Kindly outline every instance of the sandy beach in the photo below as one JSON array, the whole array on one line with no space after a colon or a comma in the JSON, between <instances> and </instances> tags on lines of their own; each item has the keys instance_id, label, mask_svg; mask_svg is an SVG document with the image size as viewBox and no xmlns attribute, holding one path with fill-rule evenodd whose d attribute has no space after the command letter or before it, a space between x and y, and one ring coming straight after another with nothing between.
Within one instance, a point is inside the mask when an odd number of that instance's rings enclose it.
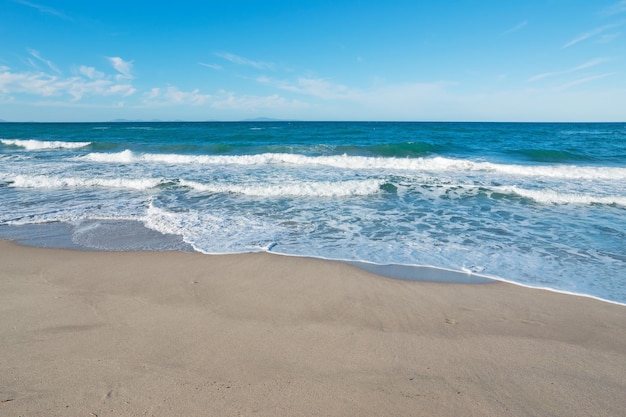
<instances>
[{"instance_id":1,"label":"sandy beach","mask_svg":"<svg viewBox=\"0 0 626 417\"><path fill-rule=\"evenodd\" d=\"M626 307L601 301L500 283L471 285L410 282L384 278L342 263L261 253L213 256L178 252L94 252L22 247L0 240L0 416L501 416L623 416L626 405Z\"/></svg>"}]
</instances>

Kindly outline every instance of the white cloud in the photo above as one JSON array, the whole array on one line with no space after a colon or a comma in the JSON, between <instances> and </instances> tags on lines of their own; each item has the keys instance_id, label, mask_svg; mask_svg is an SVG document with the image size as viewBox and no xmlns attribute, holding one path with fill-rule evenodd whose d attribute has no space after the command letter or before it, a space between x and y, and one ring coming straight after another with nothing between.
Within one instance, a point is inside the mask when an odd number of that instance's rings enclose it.
<instances>
[{"instance_id":1,"label":"white cloud","mask_svg":"<svg viewBox=\"0 0 626 417\"><path fill-rule=\"evenodd\" d=\"M615 74L616 73L607 73L603 74L595 75L581 78L575 80L565 84L558 87L557 86L557 90L564 90L572 87L578 85L590 82L599 79L611 76Z\"/></svg>"},{"instance_id":2,"label":"white cloud","mask_svg":"<svg viewBox=\"0 0 626 417\"><path fill-rule=\"evenodd\" d=\"M456 98L446 90L453 84L446 82L440 81L438 82L420 82L383 85L365 91L355 101L353 106L363 114L362 119L378 120L382 119L415 120L436 120L441 119L442 115L459 113L455 111L458 106Z\"/></svg>"},{"instance_id":3,"label":"white cloud","mask_svg":"<svg viewBox=\"0 0 626 417\"><path fill-rule=\"evenodd\" d=\"M152 88L149 93L145 93L143 97L147 100L152 100L157 98L160 94L160 88Z\"/></svg>"},{"instance_id":4,"label":"white cloud","mask_svg":"<svg viewBox=\"0 0 626 417\"><path fill-rule=\"evenodd\" d=\"M610 6L604 9L602 12L603 15L607 15L609 16L619 14L626 12L626 0L623 0Z\"/></svg>"},{"instance_id":5,"label":"white cloud","mask_svg":"<svg viewBox=\"0 0 626 417\"><path fill-rule=\"evenodd\" d=\"M294 82L279 80L273 80L267 77L260 77L256 80L261 83L270 85L283 90L324 99L328 100L335 99L346 99L353 98L359 95L358 91L343 85L333 83L323 78L301 77Z\"/></svg>"},{"instance_id":6,"label":"white cloud","mask_svg":"<svg viewBox=\"0 0 626 417\"><path fill-rule=\"evenodd\" d=\"M58 77L48 75L41 73L16 73L5 71L0 74L0 92L7 94L14 93L23 93L44 96L49 96L58 94L59 88L58 81Z\"/></svg>"},{"instance_id":7,"label":"white cloud","mask_svg":"<svg viewBox=\"0 0 626 417\"><path fill-rule=\"evenodd\" d=\"M53 8L33 3L23 0L13 0L17 3L25 6L33 8L37 10L42 13L47 14L66 20L72 21L73 19L69 17L63 13Z\"/></svg>"},{"instance_id":8,"label":"white cloud","mask_svg":"<svg viewBox=\"0 0 626 417\"><path fill-rule=\"evenodd\" d=\"M132 85L128 84L115 84L110 86L104 91L104 95L120 95L124 97L129 96L133 94L137 91Z\"/></svg>"},{"instance_id":9,"label":"white cloud","mask_svg":"<svg viewBox=\"0 0 626 417\"><path fill-rule=\"evenodd\" d=\"M97 71L94 67L90 67L82 65L79 68L79 73L85 76L90 79L100 79L104 78L104 73Z\"/></svg>"},{"instance_id":10,"label":"white cloud","mask_svg":"<svg viewBox=\"0 0 626 417\"><path fill-rule=\"evenodd\" d=\"M546 73L541 73L533 76L526 81L530 82L533 82L538 81L542 79L565 73L566 72L544 72Z\"/></svg>"},{"instance_id":11,"label":"white cloud","mask_svg":"<svg viewBox=\"0 0 626 417\"><path fill-rule=\"evenodd\" d=\"M571 89L567 90L526 88L474 93L464 93L456 90L455 84L441 81L429 83L409 83L383 86L366 91L349 106L332 103L325 103L322 109L313 109L317 112L326 111L327 118L334 120L342 120L472 121L616 121L623 119L623 109L626 104L626 91L618 89L608 90L597 89L581 90ZM579 79L579 83L587 82L592 80Z\"/></svg>"},{"instance_id":12,"label":"white cloud","mask_svg":"<svg viewBox=\"0 0 626 417\"><path fill-rule=\"evenodd\" d=\"M216 64L209 64L200 62L199 65L200 65L216 70L221 70L224 68L220 65Z\"/></svg>"},{"instance_id":13,"label":"white cloud","mask_svg":"<svg viewBox=\"0 0 626 417\"><path fill-rule=\"evenodd\" d=\"M243 57L230 53L225 52L221 52L215 54L215 55L228 61L239 65L252 67L261 70L270 70L274 69L274 65L270 63L258 61L254 61L247 58Z\"/></svg>"},{"instance_id":14,"label":"white cloud","mask_svg":"<svg viewBox=\"0 0 626 417\"><path fill-rule=\"evenodd\" d=\"M527 26L528 24L528 22L527 21L523 21L515 26L501 33L503 34L500 35L507 35L520 30Z\"/></svg>"},{"instance_id":15,"label":"white cloud","mask_svg":"<svg viewBox=\"0 0 626 417\"><path fill-rule=\"evenodd\" d=\"M608 30L624 25L626 22L626 20L622 20L622 21L615 23L605 25L584 33L576 37L568 42L562 46L563 49L568 48L581 42L588 39L593 37Z\"/></svg>"},{"instance_id":16,"label":"white cloud","mask_svg":"<svg viewBox=\"0 0 626 417\"><path fill-rule=\"evenodd\" d=\"M29 53L35 58L39 61L45 64L52 70L58 74L61 74L61 71L49 60L43 58L37 50L29 49ZM31 59L31 64L36 67L36 66Z\"/></svg>"},{"instance_id":17,"label":"white cloud","mask_svg":"<svg viewBox=\"0 0 626 417\"><path fill-rule=\"evenodd\" d=\"M137 91L131 84L118 82L113 76L107 76L91 67L81 66L78 75L67 77L40 72L13 72L7 68L0 69L0 92L6 94L22 94L46 97L68 95L76 102L86 96L107 96L116 95L125 97L133 94Z\"/></svg>"},{"instance_id":18,"label":"white cloud","mask_svg":"<svg viewBox=\"0 0 626 417\"><path fill-rule=\"evenodd\" d=\"M89 81L73 79L68 79L67 91L76 101L81 99L86 95L105 96L116 95L125 97L133 94L137 91L131 84L117 84L113 83L109 80L99 80Z\"/></svg>"},{"instance_id":19,"label":"white cloud","mask_svg":"<svg viewBox=\"0 0 626 417\"><path fill-rule=\"evenodd\" d=\"M172 105L190 105L197 106L202 105L211 99L212 96L207 94L201 94L198 88L191 91L182 91L177 87L173 86L169 86L165 89L153 88L148 92L144 94L144 104L149 105L163 106Z\"/></svg>"},{"instance_id":20,"label":"white cloud","mask_svg":"<svg viewBox=\"0 0 626 417\"><path fill-rule=\"evenodd\" d=\"M590 68L594 67L608 61L608 59L604 58L596 58L582 64L572 68L565 70L561 71L547 72L536 75L528 79L528 82L533 82L550 77L559 75L563 75Z\"/></svg>"},{"instance_id":21,"label":"white cloud","mask_svg":"<svg viewBox=\"0 0 626 417\"><path fill-rule=\"evenodd\" d=\"M317 77L300 77L294 80L277 80L264 76L256 78L258 82L281 90L302 95L304 102L297 102L318 120L425 120L439 118L453 105L451 96L446 89L454 83L440 81L436 82L389 84L380 81L368 88L356 88ZM292 116L306 120L310 118L305 115L291 112ZM281 96L275 94L269 97L276 99ZM283 104L289 99L283 98Z\"/></svg>"},{"instance_id":22,"label":"white cloud","mask_svg":"<svg viewBox=\"0 0 626 417\"><path fill-rule=\"evenodd\" d=\"M590 68L601 64L608 61L608 59L606 58L596 58L594 59L586 62L569 70L569 72L579 71L580 70Z\"/></svg>"},{"instance_id":23,"label":"white cloud","mask_svg":"<svg viewBox=\"0 0 626 417\"><path fill-rule=\"evenodd\" d=\"M7 104L15 101L15 97L7 95L0 93L0 104Z\"/></svg>"},{"instance_id":24,"label":"white cloud","mask_svg":"<svg viewBox=\"0 0 626 417\"><path fill-rule=\"evenodd\" d=\"M288 99L277 94L267 96L245 95L239 96L232 92L220 91L219 96L212 102L211 107L224 110L224 109L242 111L248 112L262 110L273 110L292 111L295 109L308 107L307 104L298 100Z\"/></svg>"},{"instance_id":25,"label":"white cloud","mask_svg":"<svg viewBox=\"0 0 626 417\"><path fill-rule=\"evenodd\" d=\"M213 109L239 115L238 118L245 114L252 114L257 111L266 110L273 110L280 111L282 114L289 113L307 106L307 104L300 101L283 97L278 94L274 94L267 96L263 96L244 94L240 95L234 92L222 90L217 91L215 94L201 94L198 88L191 91L183 91L175 86L169 86L165 88L155 87L143 94L143 102L146 107L161 107L187 105L192 106L208 106Z\"/></svg>"},{"instance_id":26,"label":"white cloud","mask_svg":"<svg viewBox=\"0 0 626 417\"><path fill-rule=\"evenodd\" d=\"M611 42L620 36L620 34L618 31L617 33L613 33L605 34L600 37L597 42L602 44L606 44Z\"/></svg>"},{"instance_id":27,"label":"white cloud","mask_svg":"<svg viewBox=\"0 0 626 417\"><path fill-rule=\"evenodd\" d=\"M115 70L121 73L116 77L119 79L133 79L132 70L132 66L133 66L132 62L126 61L119 57L108 57L108 59Z\"/></svg>"}]
</instances>

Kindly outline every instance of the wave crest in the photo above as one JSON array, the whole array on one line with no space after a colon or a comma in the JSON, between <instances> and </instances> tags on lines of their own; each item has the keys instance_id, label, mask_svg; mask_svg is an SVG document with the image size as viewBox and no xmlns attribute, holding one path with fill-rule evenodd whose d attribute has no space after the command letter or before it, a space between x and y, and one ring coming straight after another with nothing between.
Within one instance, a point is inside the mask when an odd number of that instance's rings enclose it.
<instances>
[{"instance_id":1,"label":"wave crest","mask_svg":"<svg viewBox=\"0 0 626 417\"><path fill-rule=\"evenodd\" d=\"M578 193L565 193L547 189L539 190L529 190L514 186L508 187L497 187L495 191L510 194L514 194L524 198L528 198L542 204L576 204L587 205L592 204L615 205L626 206L626 196L601 196Z\"/></svg>"},{"instance_id":2,"label":"wave crest","mask_svg":"<svg viewBox=\"0 0 626 417\"><path fill-rule=\"evenodd\" d=\"M338 197L361 196L371 195L380 192L384 181L373 179L368 180L358 180L335 182L330 181L312 182L292 182L277 184L262 184L248 185L226 184L205 184L193 181L181 180L180 185L191 188L198 191L214 193L230 193L264 197Z\"/></svg>"},{"instance_id":3,"label":"wave crest","mask_svg":"<svg viewBox=\"0 0 626 417\"><path fill-rule=\"evenodd\" d=\"M174 164L229 165L275 165L320 166L342 169L431 172L492 172L507 175L529 177L538 177L572 179L591 179L626 180L626 168L565 165L561 164L549 165L526 165L504 164L441 157L423 158L372 157L343 155L323 156L311 156L283 153L268 153L249 155L194 155L172 154L137 154L129 150L116 153L92 153L79 157L93 162L110 163L135 163L140 162Z\"/></svg>"},{"instance_id":4,"label":"wave crest","mask_svg":"<svg viewBox=\"0 0 626 417\"><path fill-rule=\"evenodd\" d=\"M92 144L92 142L77 142L55 141L43 141L32 139L25 140L15 139L0 139L0 143L7 146L14 146L23 148L27 150L39 150L62 149L76 149L88 146Z\"/></svg>"},{"instance_id":5,"label":"wave crest","mask_svg":"<svg viewBox=\"0 0 626 417\"><path fill-rule=\"evenodd\" d=\"M94 187L117 188L123 188L137 190L144 190L156 187L162 183L161 179L148 178L138 179L110 178L97 178L55 177L39 175L34 176L18 175L19 176L5 178L4 181L10 186L16 188L40 188L44 189L63 188L79 188Z\"/></svg>"}]
</instances>

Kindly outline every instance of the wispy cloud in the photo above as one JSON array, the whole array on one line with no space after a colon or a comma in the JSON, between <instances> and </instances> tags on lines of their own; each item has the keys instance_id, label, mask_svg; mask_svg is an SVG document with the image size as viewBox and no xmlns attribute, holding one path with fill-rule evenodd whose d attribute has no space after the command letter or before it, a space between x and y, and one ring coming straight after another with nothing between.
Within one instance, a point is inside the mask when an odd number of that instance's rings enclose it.
<instances>
[{"instance_id":1,"label":"wispy cloud","mask_svg":"<svg viewBox=\"0 0 626 417\"><path fill-rule=\"evenodd\" d=\"M98 71L93 67L89 67L83 65L79 67L78 72L83 75L90 79L101 79L105 77L104 73Z\"/></svg>"},{"instance_id":2,"label":"wispy cloud","mask_svg":"<svg viewBox=\"0 0 626 417\"><path fill-rule=\"evenodd\" d=\"M557 71L541 73L536 75L532 77L527 80L529 82L533 82L553 76L569 74L578 71L594 67L608 61L608 58L597 58L586 62L580 65L561 71Z\"/></svg>"},{"instance_id":3,"label":"wispy cloud","mask_svg":"<svg viewBox=\"0 0 626 417\"><path fill-rule=\"evenodd\" d=\"M20 73L4 72L0 74L0 92L7 94L23 93L23 94L47 97L54 96L58 96L66 94L71 96L73 101L81 100L86 95L97 95L102 96L115 95L128 96L132 94L136 91L132 85L126 84L117 84L110 80L89 80L79 77L75 77L63 78L40 73Z\"/></svg>"},{"instance_id":4,"label":"wispy cloud","mask_svg":"<svg viewBox=\"0 0 626 417\"><path fill-rule=\"evenodd\" d=\"M216 64L211 64L199 62L199 66L200 65L216 70L221 70L224 68L220 65Z\"/></svg>"},{"instance_id":5,"label":"wispy cloud","mask_svg":"<svg viewBox=\"0 0 626 417\"><path fill-rule=\"evenodd\" d=\"M558 87L557 88L559 91L567 89L571 87L586 83L600 79L615 75L615 73L606 73L602 74L596 75L580 78L565 84Z\"/></svg>"},{"instance_id":6,"label":"wispy cloud","mask_svg":"<svg viewBox=\"0 0 626 417\"><path fill-rule=\"evenodd\" d=\"M30 55L37 59L39 61L45 64L53 71L58 74L61 74L61 71L56 67L52 61L45 59L40 55L39 51L33 49L29 49L28 51Z\"/></svg>"},{"instance_id":7,"label":"wispy cloud","mask_svg":"<svg viewBox=\"0 0 626 417\"><path fill-rule=\"evenodd\" d=\"M613 29L626 24L626 20L623 20L616 23L608 24L589 31L582 34L574 38L562 46L563 49L568 48L579 43L602 33L608 30Z\"/></svg>"},{"instance_id":8,"label":"wispy cloud","mask_svg":"<svg viewBox=\"0 0 626 417\"><path fill-rule=\"evenodd\" d=\"M622 0L604 9L601 14L609 16L615 15L623 13L626 13L626 0Z\"/></svg>"},{"instance_id":9,"label":"wispy cloud","mask_svg":"<svg viewBox=\"0 0 626 417\"><path fill-rule=\"evenodd\" d=\"M73 19L62 12L55 9L47 6L29 2L24 0L14 0L14 2L28 7L33 8L44 14L48 14L69 21L73 21Z\"/></svg>"},{"instance_id":10,"label":"wispy cloud","mask_svg":"<svg viewBox=\"0 0 626 417\"><path fill-rule=\"evenodd\" d=\"M85 95L98 96L119 96L126 97L134 94L137 90L130 84L119 84L107 79L93 80L88 81L83 79L72 78L64 81L67 86L67 93L71 95L75 101L81 100Z\"/></svg>"},{"instance_id":11,"label":"wispy cloud","mask_svg":"<svg viewBox=\"0 0 626 417\"><path fill-rule=\"evenodd\" d=\"M232 91L220 90L212 94L203 94L197 89L190 91L183 91L174 85L163 88L155 87L143 94L143 106L153 108L161 107L184 106L206 107L220 111L230 112L234 111L240 114L254 114L258 111L271 110L286 113L307 107L307 103L294 99L287 98L277 94L272 94L267 96L248 94L242 94Z\"/></svg>"},{"instance_id":12,"label":"wispy cloud","mask_svg":"<svg viewBox=\"0 0 626 417\"><path fill-rule=\"evenodd\" d=\"M190 105L197 106L205 104L210 100L212 96L208 94L201 94L198 88L191 91L183 91L174 86L169 86L166 88L153 88L148 92L144 94L143 104L155 106L182 105Z\"/></svg>"},{"instance_id":13,"label":"wispy cloud","mask_svg":"<svg viewBox=\"0 0 626 417\"><path fill-rule=\"evenodd\" d=\"M273 94L268 96L248 95L238 95L233 92L220 91L219 96L212 102L211 107L221 110L233 110L249 112L253 112L261 110L273 110L292 111L296 109L309 107L307 103L297 100L286 98L278 94Z\"/></svg>"},{"instance_id":14,"label":"wispy cloud","mask_svg":"<svg viewBox=\"0 0 626 417\"><path fill-rule=\"evenodd\" d=\"M255 68L261 70L270 70L274 69L274 64L269 63L260 61L256 61L237 55L230 53L224 52L220 52L215 54L217 56L228 61L238 65L247 66Z\"/></svg>"},{"instance_id":15,"label":"wispy cloud","mask_svg":"<svg viewBox=\"0 0 626 417\"><path fill-rule=\"evenodd\" d=\"M283 90L324 99L344 99L353 97L359 94L356 90L350 88L344 85L333 83L323 78L305 77L301 77L294 81L274 80L267 77L258 77L257 81Z\"/></svg>"},{"instance_id":16,"label":"wispy cloud","mask_svg":"<svg viewBox=\"0 0 626 417\"><path fill-rule=\"evenodd\" d=\"M115 70L119 72L117 76L118 79L130 79L134 78L132 74L132 66L133 66L132 62L126 61L119 57L108 57L108 59Z\"/></svg>"},{"instance_id":17,"label":"wispy cloud","mask_svg":"<svg viewBox=\"0 0 626 417\"><path fill-rule=\"evenodd\" d=\"M528 25L528 23L527 21L523 21L515 26L501 33L502 36L510 34L518 31L522 29Z\"/></svg>"},{"instance_id":18,"label":"wispy cloud","mask_svg":"<svg viewBox=\"0 0 626 417\"><path fill-rule=\"evenodd\" d=\"M40 73L16 73L9 71L0 72L0 92L7 94L18 93L24 93L42 96L50 96L55 94L59 89L57 85L55 85L57 81L57 77L47 75Z\"/></svg>"},{"instance_id":19,"label":"wispy cloud","mask_svg":"<svg viewBox=\"0 0 626 417\"><path fill-rule=\"evenodd\" d=\"M91 67L81 66L75 75L68 77L62 76L59 71L51 67L55 74L38 71L15 72L6 67L0 69L0 93L7 94L22 94L43 97L61 96L66 95L70 96L72 101L78 101L87 96L110 96L114 95L126 97L135 94L136 90L130 83L120 81L112 75L106 75Z\"/></svg>"},{"instance_id":20,"label":"wispy cloud","mask_svg":"<svg viewBox=\"0 0 626 417\"><path fill-rule=\"evenodd\" d=\"M611 42L620 36L620 34L618 31L617 33L614 33L606 34L603 35L596 41L601 44L606 44Z\"/></svg>"}]
</instances>

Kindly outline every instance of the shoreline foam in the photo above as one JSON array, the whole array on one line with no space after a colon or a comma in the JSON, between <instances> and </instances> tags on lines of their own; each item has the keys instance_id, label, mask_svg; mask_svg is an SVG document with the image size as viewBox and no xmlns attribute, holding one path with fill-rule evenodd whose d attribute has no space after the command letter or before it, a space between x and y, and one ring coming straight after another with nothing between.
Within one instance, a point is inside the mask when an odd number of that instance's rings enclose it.
<instances>
[{"instance_id":1,"label":"shoreline foam","mask_svg":"<svg viewBox=\"0 0 626 417\"><path fill-rule=\"evenodd\" d=\"M4 239L20 245L38 248L48 248L73 250L119 252L131 251L171 251L192 252L210 256L231 255L239 255L265 252L280 256L315 259L334 262L342 262L356 267L368 272L387 278L410 281L461 284L481 284L501 282L526 288L591 299L626 307L625 303L588 294L522 283L497 276L486 275L469 271L461 271L429 265L383 264L360 260L338 259L305 255L296 255L271 251L277 243L273 243L255 252L225 252L221 253L203 252L184 242L176 235L167 235L149 228L139 221L107 219L93 219L94 222L108 222L124 229L130 224L133 229L133 242L127 241L127 248L116 248L119 242L104 242L99 245L91 246L78 243L72 239L72 232L75 227L65 222L56 222L40 224L31 224L12 226L0 226L0 241ZM52 232L42 233L42 228L50 228ZM11 228L13 233L7 232L4 228Z\"/></svg>"}]
</instances>

